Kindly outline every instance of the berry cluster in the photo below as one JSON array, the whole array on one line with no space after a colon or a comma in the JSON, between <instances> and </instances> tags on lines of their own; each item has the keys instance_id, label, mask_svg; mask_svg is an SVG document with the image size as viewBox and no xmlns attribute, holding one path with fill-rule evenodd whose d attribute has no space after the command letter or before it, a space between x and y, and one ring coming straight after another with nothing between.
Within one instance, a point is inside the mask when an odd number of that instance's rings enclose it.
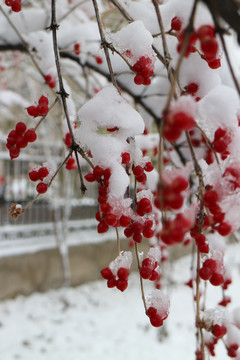
<instances>
[{"instance_id":1,"label":"berry cluster","mask_svg":"<svg viewBox=\"0 0 240 360\"><path fill-rule=\"evenodd\" d=\"M110 288L116 287L122 292L127 288L128 284L128 279L130 270L129 270L132 263L132 253L129 251L124 252L122 251L118 257L110 263L108 267L104 268L101 272L102 277L106 280L107 280L107 286Z\"/></svg>"},{"instance_id":2,"label":"berry cluster","mask_svg":"<svg viewBox=\"0 0 240 360\"><path fill-rule=\"evenodd\" d=\"M20 148L25 148L28 144L30 142L34 142L37 138L36 132L33 128L27 129L26 125L22 122L18 122L15 127L15 129L10 131L8 135L6 146L9 151L9 152L11 159L14 159L18 157L20 153Z\"/></svg>"},{"instance_id":3,"label":"berry cluster","mask_svg":"<svg viewBox=\"0 0 240 360\"><path fill-rule=\"evenodd\" d=\"M78 43L74 44L74 51L75 55L80 55L81 52L80 45L81 44Z\"/></svg>"},{"instance_id":4,"label":"berry cluster","mask_svg":"<svg viewBox=\"0 0 240 360\"><path fill-rule=\"evenodd\" d=\"M189 185L188 181L184 177L178 176L170 183L163 182L162 192L161 196L160 196L157 192L156 197L154 204L159 209L170 210L172 209L176 210L181 208L183 204L184 200L184 198L182 194L181 193L187 189ZM161 197L162 197L161 202L160 199Z\"/></svg>"},{"instance_id":5,"label":"berry cluster","mask_svg":"<svg viewBox=\"0 0 240 360\"><path fill-rule=\"evenodd\" d=\"M195 242L199 252L201 253L205 253L205 254L209 252L209 245L205 235L201 233L197 233L194 235L193 233L192 236L195 240Z\"/></svg>"},{"instance_id":6,"label":"berry cluster","mask_svg":"<svg viewBox=\"0 0 240 360\"><path fill-rule=\"evenodd\" d=\"M119 290L124 291L127 287L128 285L129 269L121 267L118 271L117 273L117 277L115 276L114 275L109 267L105 267L101 272L102 277L107 280L107 286L110 288L112 288L116 286Z\"/></svg>"},{"instance_id":7,"label":"berry cluster","mask_svg":"<svg viewBox=\"0 0 240 360\"><path fill-rule=\"evenodd\" d=\"M219 47L218 48L218 43L215 36L215 30L213 26L209 25L202 25L197 31L197 36L200 41L200 46L203 53L203 58L207 61L208 65L211 69L216 69L220 67L221 66L221 62L219 58L217 58Z\"/></svg>"},{"instance_id":8,"label":"berry cluster","mask_svg":"<svg viewBox=\"0 0 240 360\"><path fill-rule=\"evenodd\" d=\"M152 229L153 225L153 221L147 218L146 218L142 221L144 222L136 221L131 221L131 223L125 228L124 233L127 238L133 237L132 238L136 243L140 243L142 240L143 235L146 238L152 238L154 235L154 230Z\"/></svg>"},{"instance_id":9,"label":"berry cluster","mask_svg":"<svg viewBox=\"0 0 240 360\"><path fill-rule=\"evenodd\" d=\"M212 285L217 286L222 285L224 281L224 279L222 275L218 270L218 266L219 267L217 263L214 259L210 258L206 260L205 260L202 266L199 271L199 275L201 279L205 280L209 280Z\"/></svg>"},{"instance_id":10,"label":"berry cluster","mask_svg":"<svg viewBox=\"0 0 240 360\"><path fill-rule=\"evenodd\" d=\"M144 167L140 166L141 165L133 166L133 174L135 175L136 181L138 181L140 183L145 183L147 179L145 172L151 172L153 169L154 168L152 163L150 161L146 163Z\"/></svg>"},{"instance_id":11,"label":"berry cluster","mask_svg":"<svg viewBox=\"0 0 240 360\"><path fill-rule=\"evenodd\" d=\"M227 346L227 350L228 354L229 357L236 358L238 354L237 353L238 347L239 349L239 344L237 343L232 343L231 345Z\"/></svg>"},{"instance_id":12,"label":"berry cluster","mask_svg":"<svg viewBox=\"0 0 240 360\"><path fill-rule=\"evenodd\" d=\"M172 113L170 110L168 113L164 113L163 115L164 123L164 127L163 134L166 139L171 142L175 142L178 138L179 139L182 134L182 132L188 130L192 129L195 125L195 121L193 117L189 114L185 112L180 112Z\"/></svg>"},{"instance_id":13,"label":"berry cluster","mask_svg":"<svg viewBox=\"0 0 240 360\"><path fill-rule=\"evenodd\" d=\"M149 317L151 324L155 327L159 327L163 325L163 321L168 317L170 303L168 297L165 295L159 290L153 290L152 293L151 300L148 307L147 312L147 316Z\"/></svg>"},{"instance_id":14,"label":"berry cluster","mask_svg":"<svg viewBox=\"0 0 240 360\"><path fill-rule=\"evenodd\" d=\"M206 189L206 190L203 197L204 205L206 207L207 207L212 215L212 220L211 218L214 228L215 229L216 229L220 235L225 236L229 235L231 232L231 227L228 223L224 222L225 215L222 211L220 206L218 204L219 199L218 195L216 191L214 191L213 187L207 184Z\"/></svg>"},{"instance_id":15,"label":"berry cluster","mask_svg":"<svg viewBox=\"0 0 240 360\"><path fill-rule=\"evenodd\" d=\"M39 194L43 194L47 192L48 186L47 184L43 182L43 179L47 177L49 174L49 169L48 171L47 167L41 167L37 170L34 170L34 169L29 172L29 177L31 181L35 182L40 180L40 181L36 187L36 189Z\"/></svg>"},{"instance_id":16,"label":"berry cluster","mask_svg":"<svg viewBox=\"0 0 240 360\"><path fill-rule=\"evenodd\" d=\"M47 114L49 110L48 105L48 99L46 96L42 95L39 99L38 101L38 105L36 106L33 105L28 107L27 110L28 114L33 117L42 116Z\"/></svg>"},{"instance_id":17,"label":"berry cluster","mask_svg":"<svg viewBox=\"0 0 240 360\"><path fill-rule=\"evenodd\" d=\"M140 274L143 279L148 279L152 281L154 281L158 280L159 276L159 267L158 262L151 258L147 257L142 261L142 266L140 269Z\"/></svg>"},{"instance_id":18,"label":"berry cluster","mask_svg":"<svg viewBox=\"0 0 240 360\"><path fill-rule=\"evenodd\" d=\"M221 154L222 161L223 160L225 160L228 156L230 154L228 150L227 151L228 146L231 141L231 135L227 130L227 129L218 128L215 133L214 135L214 139L212 143L212 146L213 148L216 152Z\"/></svg>"},{"instance_id":19,"label":"berry cluster","mask_svg":"<svg viewBox=\"0 0 240 360\"><path fill-rule=\"evenodd\" d=\"M153 64L150 58L148 57L143 56L138 59L138 61L133 65L132 69L135 74L136 72L136 76L134 77L134 81L136 85L149 85L151 84L151 80L150 78L153 74L154 73L153 68Z\"/></svg>"},{"instance_id":20,"label":"berry cluster","mask_svg":"<svg viewBox=\"0 0 240 360\"><path fill-rule=\"evenodd\" d=\"M45 81L48 85L49 87L53 89L54 87L55 89L56 84L56 80L54 76L50 74L47 74L44 79L45 79Z\"/></svg>"},{"instance_id":21,"label":"berry cluster","mask_svg":"<svg viewBox=\"0 0 240 360\"><path fill-rule=\"evenodd\" d=\"M75 159L72 157L71 157L67 160L66 165L66 169L70 171L73 170L77 169L77 165Z\"/></svg>"},{"instance_id":22,"label":"berry cluster","mask_svg":"<svg viewBox=\"0 0 240 360\"><path fill-rule=\"evenodd\" d=\"M13 12L17 12L21 11L21 0L5 0L5 5L11 7Z\"/></svg>"},{"instance_id":23,"label":"berry cluster","mask_svg":"<svg viewBox=\"0 0 240 360\"><path fill-rule=\"evenodd\" d=\"M173 245L182 242L184 239L185 235L189 230L191 226L191 220L187 218L187 217L180 213L176 215L175 219L171 220L167 220L163 223L163 227L159 235L161 239L165 244L169 245Z\"/></svg>"}]
</instances>

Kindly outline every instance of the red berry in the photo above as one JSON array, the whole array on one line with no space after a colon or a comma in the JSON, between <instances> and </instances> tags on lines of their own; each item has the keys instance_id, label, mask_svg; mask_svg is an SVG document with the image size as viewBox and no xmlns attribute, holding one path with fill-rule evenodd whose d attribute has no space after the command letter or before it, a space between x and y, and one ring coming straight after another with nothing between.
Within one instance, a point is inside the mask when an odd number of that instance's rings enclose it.
<instances>
[{"instance_id":1,"label":"red berry","mask_svg":"<svg viewBox=\"0 0 240 360\"><path fill-rule=\"evenodd\" d=\"M11 148L10 151L10 155L11 159L14 159L18 157L20 153L20 149L18 148Z\"/></svg>"},{"instance_id":2,"label":"red berry","mask_svg":"<svg viewBox=\"0 0 240 360\"><path fill-rule=\"evenodd\" d=\"M134 233L133 236L133 240L138 243L140 243L142 240L142 235L139 233Z\"/></svg>"},{"instance_id":3,"label":"red berry","mask_svg":"<svg viewBox=\"0 0 240 360\"><path fill-rule=\"evenodd\" d=\"M107 224L103 221L101 221L98 225L97 229L98 233L103 233L107 232L109 228Z\"/></svg>"},{"instance_id":4,"label":"red berry","mask_svg":"<svg viewBox=\"0 0 240 360\"><path fill-rule=\"evenodd\" d=\"M191 94L193 97L198 90L199 86L199 85L193 82L189 84L188 84L186 89L186 93L189 94Z\"/></svg>"},{"instance_id":5,"label":"red berry","mask_svg":"<svg viewBox=\"0 0 240 360\"><path fill-rule=\"evenodd\" d=\"M224 283L224 279L222 275L218 273L215 272L215 274L214 272L210 279L210 283L215 286L218 286Z\"/></svg>"},{"instance_id":6,"label":"red berry","mask_svg":"<svg viewBox=\"0 0 240 360\"><path fill-rule=\"evenodd\" d=\"M109 267L107 267L101 270L101 274L104 279L108 280L113 278L113 274Z\"/></svg>"},{"instance_id":7,"label":"red berry","mask_svg":"<svg viewBox=\"0 0 240 360\"><path fill-rule=\"evenodd\" d=\"M199 271L199 275L202 280L209 280L211 277L213 272L211 268L207 267L202 267Z\"/></svg>"},{"instance_id":8,"label":"red berry","mask_svg":"<svg viewBox=\"0 0 240 360\"><path fill-rule=\"evenodd\" d=\"M120 280L127 280L129 276L129 269L121 267L118 271L117 274Z\"/></svg>"},{"instance_id":9,"label":"red berry","mask_svg":"<svg viewBox=\"0 0 240 360\"><path fill-rule=\"evenodd\" d=\"M117 225L117 220L118 220L116 216L117 215L111 214L107 214L105 218L105 220L107 224L107 225L112 226L113 226L113 227Z\"/></svg>"},{"instance_id":10,"label":"red berry","mask_svg":"<svg viewBox=\"0 0 240 360\"><path fill-rule=\"evenodd\" d=\"M210 61L215 59L218 51L218 43L216 39L211 37L205 37L201 42L201 49L203 52L206 59L206 60Z\"/></svg>"},{"instance_id":11,"label":"red berry","mask_svg":"<svg viewBox=\"0 0 240 360\"><path fill-rule=\"evenodd\" d=\"M171 23L171 30L180 31L182 26L182 21L179 17L175 16L176 17L172 18Z\"/></svg>"},{"instance_id":12,"label":"red berry","mask_svg":"<svg viewBox=\"0 0 240 360\"><path fill-rule=\"evenodd\" d=\"M152 238L154 235L154 231L153 230L149 228L145 228L143 231L143 236L146 238Z\"/></svg>"},{"instance_id":13,"label":"red berry","mask_svg":"<svg viewBox=\"0 0 240 360\"><path fill-rule=\"evenodd\" d=\"M44 180L42 179L45 178L47 175L48 177L49 172L47 168L45 167L41 167L38 171L38 175L40 180Z\"/></svg>"},{"instance_id":14,"label":"red berry","mask_svg":"<svg viewBox=\"0 0 240 360\"><path fill-rule=\"evenodd\" d=\"M116 286L116 281L115 277L113 277L107 281L107 286L110 288L112 288Z\"/></svg>"},{"instance_id":15,"label":"red berry","mask_svg":"<svg viewBox=\"0 0 240 360\"><path fill-rule=\"evenodd\" d=\"M214 336L218 337L216 338L220 338L222 337L226 334L227 330L225 326L221 326L217 324L215 325L214 326L212 332Z\"/></svg>"},{"instance_id":16,"label":"red berry","mask_svg":"<svg viewBox=\"0 0 240 360\"><path fill-rule=\"evenodd\" d=\"M101 56L97 55L98 56L95 56L96 63L98 64L102 64L103 62L103 60Z\"/></svg>"},{"instance_id":17,"label":"red berry","mask_svg":"<svg viewBox=\"0 0 240 360\"><path fill-rule=\"evenodd\" d=\"M78 43L74 44L74 53L77 55L81 54L80 53L80 45L81 44Z\"/></svg>"},{"instance_id":18,"label":"red berry","mask_svg":"<svg viewBox=\"0 0 240 360\"><path fill-rule=\"evenodd\" d=\"M128 164L130 161L130 154L126 152L125 152L121 154L122 160L122 164Z\"/></svg>"},{"instance_id":19,"label":"red berry","mask_svg":"<svg viewBox=\"0 0 240 360\"><path fill-rule=\"evenodd\" d=\"M204 38L208 37L213 38L215 37L215 30L213 26L209 25L202 25L197 31L197 35L199 38L201 42L202 40L203 42Z\"/></svg>"},{"instance_id":20,"label":"red berry","mask_svg":"<svg viewBox=\"0 0 240 360\"><path fill-rule=\"evenodd\" d=\"M95 176L91 173L89 173L84 176L86 180L86 181L91 182L97 181L96 180Z\"/></svg>"},{"instance_id":21,"label":"red berry","mask_svg":"<svg viewBox=\"0 0 240 360\"><path fill-rule=\"evenodd\" d=\"M218 59L213 59L215 60L208 61L208 66L212 69L216 69L220 67L221 65L221 61L218 57Z\"/></svg>"},{"instance_id":22,"label":"red berry","mask_svg":"<svg viewBox=\"0 0 240 360\"><path fill-rule=\"evenodd\" d=\"M28 142L34 142L37 138L37 136L35 131L32 127L31 129L29 129L26 131L24 135L24 139Z\"/></svg>"},{"instance_id":23,"label":"red berry","mask_svg":"<svg viewBox=\"0 0 240 360\"><path fill-rule=\"evenodd\" d=\"M21 122L18 122L16 125L15 129L17 134L21 134L21 135L26 131L27 127L26 127L25 123Z\"/></svg>"},{"instance_id":24,"label":"red berry","mask_svg":"<svg viewBox=\"0 0 240 360\"><path fill-rule=\"evenodd\" d=\"M150 321L151 323L154 327L158 327L162 326L163 322L163 321L159 315L157 313L154 317L150 317Z\"/></svg>"},{"instance_id":25,"label":"red berry","mask_svg":"<svg viewBox=\"0 0 240 360\"><path fill-rule=\"evenodd\" d=\"M14 0L16 1L12 3L12 11L17 12L21 11L21 1L18 1Z\"/></svg>"},{"instance_id":26,"label":"red berry","mask_svg":"<svg viewBox=\"0 0 240 360\"><path fill-rule=\"evenodd\" d=\"M38 172L39 171L33 170L28 173L30 174L28 174L31 181L36 181L40 180Z\"/></svg>"},{"instance_id":27,"label":"red berry","mask_svg":"<svg viewBox=\"0 0 240 360\"><path fill-rule=\"evenodd\" d=\"M131 218L127 216L123 215L122 215L120 219L120 224L122 227L126 227L130 224L131 220Z\"/></svg>"},{"instance_id":28,"label":"red berry","mask_svg":"<svg viewBox=\"0 0 240 360\"><path fill-rule=\"evenodd\" d=\"M147 267L142 267L140 270L140 276L144 279L149 279L151 277L152 273L152 269Z\"/></svg>"},{"instance_id":29,"label":"red berry","mask_svg":"<svg viewBox=\"0 0 240 360\"><path fill-rule=\"evenodd\" d=\"M231 232L231 226L229 224L225 223L221 223L216 229L220 235L225 236L229 235Z\"/></svg>"},{"instance_id":30,"label":"red berry","mask_svg":"<svg viewBox=\"0 0 240 360\"><path fill-rule=\"evenodd\" d=\"M47 97L43 95L39 98L38 103L40 105L48 105L48 101L49 102Z\"/></svg>"},{"instance_id":31,"label":"red berry","mask_svg":"<svg viewBox=\"0 0 240 360\"><path fill-rule=\"evenodd\" d=\"M138 165L139 166L134 167L133 172L134 175L138 177L144 174L144 171L142 167Z\"/></svg>"},{"instance_id":32,"label":"red berry","mask_svg":"<svg viewBox=\"0 0 240 360\"><path fill-rule=\"evenodd\" d=\"M119 279L116 281L116 286L119 290L123 292L126 288L127 288L128 284L127 280L123 280Z\"/></svg>"},{"instance_id":33,"label":"red berry","mask_svg":"<svg viewBox=\"0 0 240 360\"><path fill-rule=\"evenodd\" d=\"M146 163L144 169L146 172L151 172L154 168L153 164L149 161L149 162Z\"/></svg>"},{"instance_id":34,"label":"red berry","mask_svg":"<svg viewBox=\"0 0 240 360\"><path fill-rule=\"evenodd\" d=\"M142 85L144 82L144 77L142 75L138 74L134 77L134 81L136 85Z\"/></svg>"},{"instance_id":35,"label":"red berry","mask_svg":"<svg viewBox=\"0 0 240 360\"><path fill-rule=\"evenodd\" d=\"M218 200L218 193L217 195L216 191L212 190L209 190L205 192L203 197L204 203L207 207L211 205L216 203Z\"/></svg>"},{"instance_id":36,"label":"red berry","mask_svg":"<svg viewBox=\"0 0 240 360\"><path fill-rule=\"evenodd\" d=\"M47 184L46 184L42 182L40 182L36 187L36 189L39 194L43 194L47 192L48 187Z\"/></svg>"},{"instance_id":37,"label":"red berry","mask_svg":"<svg viewBox=\"0 0 240 360\"><path fill-rule=\"evenodd\" d=\"M104 169L103 169L99 166L95 166L93 170L93 175L94 175L96 179L101 177L103 175Z\"/></svg>"}]
</instances>

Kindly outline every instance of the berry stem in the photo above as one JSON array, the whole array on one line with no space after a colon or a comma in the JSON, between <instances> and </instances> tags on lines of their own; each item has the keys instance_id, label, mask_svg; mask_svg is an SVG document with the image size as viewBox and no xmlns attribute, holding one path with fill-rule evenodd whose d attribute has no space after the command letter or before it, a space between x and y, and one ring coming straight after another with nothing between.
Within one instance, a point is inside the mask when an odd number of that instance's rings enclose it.
<instances>
[{"instance_id":1,"label":"berry stem","mask_svg":"<svg viewBox=\"0 0 240 360\"><path fill-rule=\"evenodd\" d=\"M118 256L120 256L120 250L121 252L120 247L120 240L118 228L116 226L116 230L117 242Z\"/></svg>"},{"instance_id":2,"label":"berry stem","mask_svg":"<svg viewBox=\"0 0 240 360\"><path fill-rule=\"evenodd\" d=\"M136 256L138 267L139 272L140 284L141 291L143 303L145 310L146 315L147 313L147 308L145 296L144 292L143 281L142 277L140 275L140 269L141 269L139 256L138 251L138 245L135 241L135 250Z\"/></svg>"}]
</instances>

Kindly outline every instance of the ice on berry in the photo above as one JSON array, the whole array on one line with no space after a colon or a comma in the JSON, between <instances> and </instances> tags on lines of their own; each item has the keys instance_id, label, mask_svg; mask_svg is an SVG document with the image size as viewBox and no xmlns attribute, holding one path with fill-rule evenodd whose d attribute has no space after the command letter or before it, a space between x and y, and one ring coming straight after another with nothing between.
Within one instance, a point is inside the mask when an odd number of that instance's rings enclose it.
<instances>
[{"instance_id":1,"label":"ice on berry","mask_svg":"<svg viewBox=\"0 0 240 360\"><path fill-rule=\"evenodd\" d=\"M132 263L133 255L132 257L132 252L128 251L121 251L120 255L114 260L109 264L109 267L112 272L114 276L117 276L117 271L118 273L119 268L123 268L130 269Z\"/></svg>"},{"instance_id":2,"label":"ice on berry","mask_svg":"<svg viewBox=\"0 0 240 360\"><path fill-rule=\"evenodd\" d=\"M164 294L161 290L156 289L151 292L151 293L147 298L147 306L148 308L151 307L155 308L160 317L163 318L167 317L169 312L170 302L168 295Z\"/></svg>"}]
</instances>

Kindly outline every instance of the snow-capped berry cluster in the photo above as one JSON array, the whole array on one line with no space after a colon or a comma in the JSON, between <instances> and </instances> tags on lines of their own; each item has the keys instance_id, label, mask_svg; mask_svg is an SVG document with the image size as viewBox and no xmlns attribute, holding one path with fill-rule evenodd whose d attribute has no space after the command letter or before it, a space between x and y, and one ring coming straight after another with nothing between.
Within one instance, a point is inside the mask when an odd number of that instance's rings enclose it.
<instances>
[{"instance_id":1,"label":"snow-capped berry cluster","mask_svg":"<svg viewBox=\"0 0 240 360\"><path fill-rule=\"evenodd\" d=\"M123 292L127 288L128 284L128 280L130 269L132 262L132 253L129 251L125 251L127 252L122 251L118 257L110 263L108 267L104 268L101 272L102 277L107 280L107 285L109 288L118 287L116 288Z\"/></svg>"},{"instance_id":2,"label":"snow-capped berry cluster","mask_svg":"<svg viewBox=\"0 0 240 360\"><path fill-rule=\"evenodd\" d=\"M151 80L150 77L153 76L154 70L154 66L151 59L149 57L145 56L141 56L138 60L132 67L133 72L136 73L135 78L134 76L134 81L136 85L149 85L151 84Z\"/></svg>"},{"instance_id":3,"label":"snow-capped berry cluster","mask_svg":"<svg viewBox=\"0 0 240 360\"><path fill-rule=\"evenodd\" d=\"M41 168L31 170L28 175L29 175L30 180L34 182L39 180L41 181L37 184L36 189L39 194L43 194L47 192L48 186L44 181L43 183L44 178L45 178L49 175L49 171L47 167L43 166L45 167L39 167Z\"/></svg>"},{"instance_id":4,"label":"snow-capped berry cluster","mask_svg":"<svg viewBox=\"0 0 240 360\"><path fill-rule=\"evenodd\" d=\"M18 157L20 153L20 148L25 148L28 144L30 142L34 142L37 138L36 132L33 128L27 129L27 126L22 122L18 122L15 127L15 129L10 131L8 135L6 146L9 151L9 152L11 159L14 159Z\"/></svg>"},{"instance_id":5,"label":"snow-capped berry cluster","mask_svg":"<svg viewBox=\"0 0 240 360\"><path fill-rule=\"evenodd\" d=\"M46 74L44 78L46 83L47 83L49 87L53 89L54 87L55 89L56 84L56 80L55 76L54 76L50 74Z\"/></svg>"},{"instance_id":6,"label":"snow-capped berry cluster","mask_svg":"<svg viewBox=\"0 0 240 360\"><path fill-rule=\"evenodd\" d=\"M11 7L12 11L15 12L20 12L21 10L21 0L5 0L5 5Z\"/></svg>"},{"instance_id":7,"label":"snow-capped berry cluster","mask_svg":"<svg viewBox=\"0 0 240 360\"><path fill-rule=\"evenodd\" d=\"M151 324L155 327L159 327L163 325L163 321L168 317L170 304L168 296L164 294L159 289L158 291L157 289L152 291L151 295L148 299L148 303L147 316L149 317Z\"/></svg>"},{"instance_id":8,"label":"snow-capped berry cluster","mask_svg":"<svg viewBox=\"0 0 240 360\"><path fill-rule=\"evenodd\" d=\"M140 269L140 276L144 279L148 279L152 281L155 281L159 279L160 273L160 269L159 264L161 257L161 253L158 247L154 248L150 248L150 249L146 257L142 262L142 265Z\"/></svg>"},{"instance_id":9,"label":"snow-capped berry cluster","mask_svg":"<svg viewBox=\"0 0 240 360\"><path fill-rule=\"evenodd\" d=\"M39 98L38 103L38 105L36 106L33 105L28 107L27 110L28 114L33 117L35 117L42 116L47 114L49 110L48 105L49 102L47 97L43 95Z\"/></svg>"}]
</instances>

